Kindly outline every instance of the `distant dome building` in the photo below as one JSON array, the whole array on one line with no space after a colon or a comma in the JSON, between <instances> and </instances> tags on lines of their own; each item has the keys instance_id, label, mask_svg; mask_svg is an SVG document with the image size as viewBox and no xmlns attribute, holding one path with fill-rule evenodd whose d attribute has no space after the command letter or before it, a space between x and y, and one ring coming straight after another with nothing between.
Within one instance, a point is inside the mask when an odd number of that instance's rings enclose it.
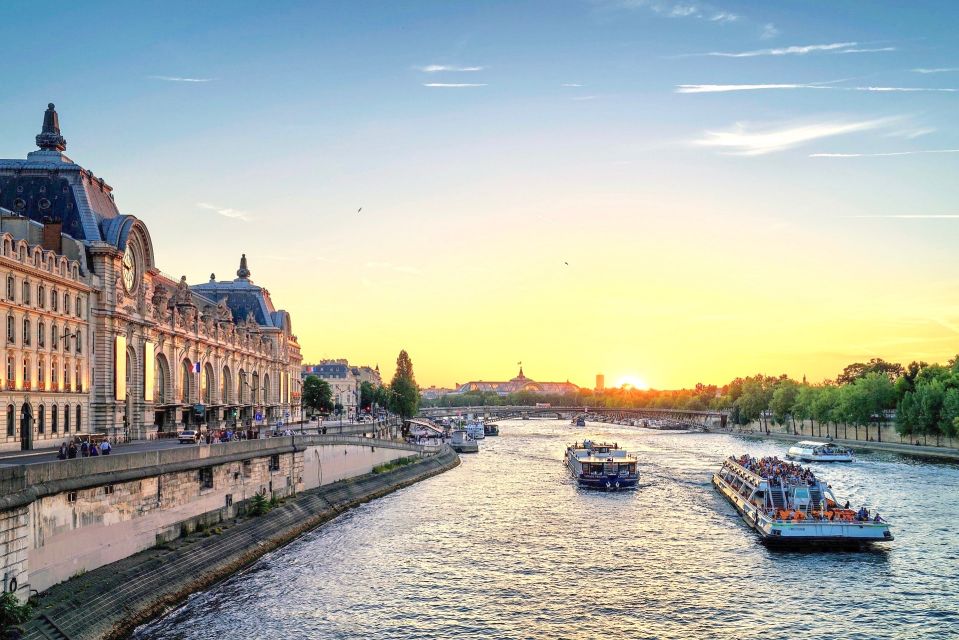
<instances>
[{"instance_id":1,"label":"distant dome building","mask_svg":"<svg viewBox=\"0 0 959 640\"><path fill-rule=\"evenodd\" d=\"M543 382L535 381L525 376L522 366L520 366L518 375L509 381L473 381L460 385L454 393L459 394L483 392L493 392L501 396L505 396L512 393L525 392L546 395L561 395L579 392L580 387L568 381L562 382Z\"/></svg>"}]
</instances>

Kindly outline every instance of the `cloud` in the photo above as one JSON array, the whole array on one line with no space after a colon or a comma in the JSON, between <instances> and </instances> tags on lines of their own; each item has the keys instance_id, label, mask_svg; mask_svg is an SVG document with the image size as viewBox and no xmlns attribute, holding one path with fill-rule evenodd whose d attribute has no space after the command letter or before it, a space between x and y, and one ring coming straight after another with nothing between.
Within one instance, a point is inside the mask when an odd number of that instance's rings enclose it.
<instances>
[{"instance_id":1,"label":"cloud","mask_svg":"<svg viewBox=\"0 0 959 640\"><path fill-rule=\"evenodd\" d=\"M202 202L197 202L196 207L212 211L223 217L245 221L250 221L251 219L250 215L246 212L230 208L225 208Z\"/></svg>"},{"instance_id":2,"label":"cloud","mask_svg":"<svg viewBox=\"0 0 959 640\"><path fill-rule=\"evenodd\" d=\"M939 92L956 93L959 89L949 88L894 87L882 87L874 86L854 87L824 86L829 83L772 83L768 84L684 84L676 86L676 93L692 94L703 93L714 93L744 91L771 90L804 89L847 91L882 92Z\"/></svg>"},{"instance_id":3,"label":"cloud","mask_svg":"<svg viewBox=\"0 0 959 640\"><path fill-rule=\"evenodd\" d=\"M372 261L365 264L368 268L389 270L400 273L417 275L421 273L419 269L411 266L401 265L396 265L389 262Z\"/></svg>"},{"instance_id":4,"label":"cloud","mask_svg":"<svg viewBox=\"0 0 959 640\"><path fill-rule=\"evenodd\" d=\"M959 149L940 149L936 150L918 150L894 152L872 153L818 153L810 154L809 157L822 158L848 158L871 157L885 157L914 155L931 154L946 154L959 153Z\"/></svg>"},{"instance_id":5,"label":"cloud","mask_svg":"<svg viewBox=\"0 0 959 640\"><path fill-rule=\"evenodd\" d=\"M915 68L910 71L922 74L933 74L949 72L959 71L959 67L953 67L951 68Z\"/></svg>"},{"instance_id":6,"label":"cloud","mask_svg":"<svg viewBox=\"0 0 959 640\"><path fill-rule=\"evenodd\" d=\"M724 24L738 21L742 18L734 13L717 8L705 3L693 2L680 2L669 0L612 0L604 3L614 8L625 9L644 9L657 15L672 18L692 18L720 24Z\"/></svg>"},{"instance_id":7,"label":"cloud","mask_svg":"<svg viewBox=\"0 0 959 640\"><path fill-rule=\"evenodd\" d=\"M768 24L763 25L760 35L760 39L766 40L774 38L780 34L779 29L775 27L775 25L771 23L766 23Z\"/></svg>"},{"instance_id":8,"label":"cloud","mask_svg":"<svg viewBox=\"0 0 959 640\"><path fill-rule=\"evenodd\" d=\"M486 68L482 66L464 66L442 65L433 64L424 66L416 67L419 70L427 73L446 72L476 72L481 71Z\"/></svg>"},{"instance_id":9,"label":"cloud","mask_svg":"<svg viewBox=\"0 0 959 640\"><path fill-rule=\"evenodd\" d=\"M930 127L920 127L918 128L904 129L892 132L886 135L889 137L902 138L911 140L923 136L931 134L937 131L937 129Z\"/></svg>"},{"instance_id":10,"label":"cloud","mask_svg":"<svg viewBox=\"0 0 959 640\"><path fill-rule=\"evenodd\" d=\"M692 141L699 146L710 147L732 155L757 156L786 150L815 140L879 128L886 125L894 119L888 118L854 122L830 121L776 128L755 128L739 122L732 129L725 131L707 131L702 139Z\"/></svg>"},{"instance_id":11,"label":"cloud","mask_svg":"<svg viewBox=\"0 0 959 640\"><path fill-rule=\"evenodd\" d=\"M709 17L709 21L713 22L724 23L734 22L739 20L739 16L735 14L723 11L721 11Z\"/></svg>"},{"instance_id":12,"label":"cloud","mask_svg":"<svg viewBox=\"0 0 959 640\"><path fill-rule=\"evenodd\" d=\"M593 100L597 98L597 96L593 95L588 95L584 96L576 96L571 98L571 100L578 101L586 101Z\"/></svg>"},{"instance_id":13,"label":"cloud","mask_svg":"<svg viewBox=\"0 0 959 640\"><path fill-rule=\"evenodd\" d=\"M212 82L214 78L200 78L184 77L168 76L152 75L147 78L171 82L194 83L203 83Z\"/></svg>"},{"instance_id":14,"label":"cloud","mask_svg":"<svg viewBox=\"0 0 959 640\"><path fill-rule=\"evenodd\" d=\"M488 85L484 83L425 83L421 86L436 88L460 88L483 87Z\"/></svg>"},{"instance_id":15,"label":"cloud","mask_svg":"<svg viewBox=\"0 0 959 640\"><path fill-rule=\"evenodd\" d=\"M560 86L565 87L573 87L577 88L583 86L582 84L574 83L564 83Z\"/></svg>"},{"instance_id":16,"label":"cloud","mask_svg":"<svg viewBox=\"0 0 959 640\"><path fill-rule=\"evenodd\" d=\"M762 49L738 52L721 52L717 51L699 54L687 54L693 56L705 56L739 58L746 58L764 56L804 55L812 53L861 53L896 50L894 47L886 47L879 49L860 49L854 48L860 43L854 42L840 42L836 43L805 45L797 45L785 47Z\"/></svg>"}]
</instances>

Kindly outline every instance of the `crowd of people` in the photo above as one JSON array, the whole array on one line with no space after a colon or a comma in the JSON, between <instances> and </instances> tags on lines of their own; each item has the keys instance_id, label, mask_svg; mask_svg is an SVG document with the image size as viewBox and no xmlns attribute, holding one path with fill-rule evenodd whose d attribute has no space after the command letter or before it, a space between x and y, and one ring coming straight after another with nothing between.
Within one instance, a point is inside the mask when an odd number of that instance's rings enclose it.
<instances>
[{"instance_id":1,"label":"crowd of people","mask_svg":"<svg viewBox=\"0 0 959 640\"><path fill-rule=\"evenodd\" d=\"M109 455L112 451L112 446L109 441L105 439L99 444L85 439L83 440L72 440L61 444L56 457L60 460L91 457L97 457L101 455Z\"/></svg>"},{"instance_id":2,"label":"crowd of people","mask_svg":"<svg viewBox=\"0 0 959 640\"><path fill-rule=\"evenodd\" d=\"M816 480L815 476L810 469L797 464L782 460L775 456L757 458L744 454L735 460L739 465L768 480L776 480L783 485L815 484Z\"/></svg>"}]
</instances>

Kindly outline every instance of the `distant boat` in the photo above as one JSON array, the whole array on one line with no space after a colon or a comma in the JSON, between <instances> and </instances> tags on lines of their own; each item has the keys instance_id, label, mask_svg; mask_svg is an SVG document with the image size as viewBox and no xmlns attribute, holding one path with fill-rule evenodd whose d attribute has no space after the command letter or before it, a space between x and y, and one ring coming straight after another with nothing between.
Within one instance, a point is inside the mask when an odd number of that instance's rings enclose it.
<instances>
[{"instance_id":1,"label":"distant boat","mask_svg":"<svg viewBox=\"0 0 959 640\"><path fill-rule=\"evenodd\" d=\"M486 436L499 436L499 430L498 425L494 424L484 424L484 431Z\"/></svg>"},{"instance_id":2,"label":"distant boat","mask_svg":"<svg viewBox=\"0 0 959 640\"><path fill-rule=\"evenodd\" d=\"M451 432L451 436L450 445L453 450L459 453L477 453L479 449L478 443L470 437L466 430L458 429Z\"/></svg>"},{"instance_id":3,"label":"distant boat","mask_svg":"<svg viewBox=\"0 0 959 640\"><path fill-rule=\"evenodd\" d=\"M580 415L575 417L571 421L571 425L579 427L585 427L586 423L585 416Z\"/></svg>"},{"instance_id":4,"label":"distant boat","mask_svg":"<svg viewBox=\"0 0 959 640\"><path fill-rule=\"evenodd\" d=\"M853 455L852 451L844 447L830 443L811 441L801 441L790 447L787 454L787 457L804 461L841 462L853 462Z\"/></svg>"},{"instance_id":5,"label":"distant boat","mask_svg":"<svg viewBox=\"0 0 959 640\"><path fill-rule=\"evenodd\" d=\"M617 444L595 443L587 440L582 443L576 443L568 446L566 452L566 461L572 475L581 487L612 491L635 488L638 483L639 474L637 468L637 460L635 456L619 448Z\"/></svg>"},{"instance_id":6,"label":"distant boat","mask_svg":"<svg viewBox=\"0 0 959 640\"><path fill-rule=\"evenodd\" d=\"M471 438L475 440L485 439L485 428L483 422L473 421L468 421L464 428Z\"/></svg>"}]
</instances>

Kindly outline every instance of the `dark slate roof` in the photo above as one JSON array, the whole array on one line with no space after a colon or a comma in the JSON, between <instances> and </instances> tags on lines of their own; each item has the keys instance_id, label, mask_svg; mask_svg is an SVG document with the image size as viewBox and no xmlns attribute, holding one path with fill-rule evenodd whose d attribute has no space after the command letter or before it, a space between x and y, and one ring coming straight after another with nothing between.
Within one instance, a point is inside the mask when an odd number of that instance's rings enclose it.
<instances>
[{"instance_id":1,"label":"dark slate roof","mask_svg":"<svg viewBox=\"0 0 959 640\"><path fill-rule=\"evenodd\" d=\"M232 281L209 282L197 285L191 285L190 289L216 303L225 296L227 305L233 313L235 321L240 322L244 321L251 310L257 323L262 327L283 329L282 319L286 312L276 312L267 292L244 278Z\"/></svg>"}]
</instances>

